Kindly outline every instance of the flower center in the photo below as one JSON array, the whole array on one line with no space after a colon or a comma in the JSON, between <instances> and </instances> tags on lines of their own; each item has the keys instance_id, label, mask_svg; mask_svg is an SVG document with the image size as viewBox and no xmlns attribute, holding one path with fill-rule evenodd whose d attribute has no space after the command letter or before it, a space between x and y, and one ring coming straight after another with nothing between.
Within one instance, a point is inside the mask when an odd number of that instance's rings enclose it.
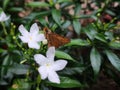
<instances>
[{"instance_id":1,"label":"flower center","mask_svg":"<svg viewBox=\"0 0 120 90\"><path fill-rule=\"evenodd\" d=\"M30 37L29 37L31 41L32 39L31 35Z\"/></svg>"},{"instance_id":2,"label":"flower center","mask_svg":"<svg viewBox=\"0 0 120 90\"><path fill-rule=\"evenodd\" d=\"M52 65L49 63L47 63L46 66L49 67Z\"/></svg>"}]
</instances>

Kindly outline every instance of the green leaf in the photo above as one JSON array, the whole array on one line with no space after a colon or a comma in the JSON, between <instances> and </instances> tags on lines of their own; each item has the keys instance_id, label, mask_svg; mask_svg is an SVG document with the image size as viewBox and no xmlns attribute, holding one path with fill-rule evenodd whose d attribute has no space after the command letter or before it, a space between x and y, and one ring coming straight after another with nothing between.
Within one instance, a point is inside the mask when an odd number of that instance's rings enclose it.
<instances>
[{"instance_id":1,"label":"green leaf","mask_svg":"<svg viewBox=\"0 0 120 90\"><path fill-rule=\"evenodd\" d=\"M0 49L0 53L2 53L6 51L7 50L5 50L1 48Z\"/></svg>"},{"instance_id":2,"label":"green leaf","mask_svg":"<svg viewBox=\"0 0 120 90\"><path fill-rule=\"evenodd\" d=\"M9 72L11 72L18 75L24 75L28 72L29 68L29 66L20 64L16 64L12 65L12 66L9 70Z\"/></svg>"},{"instance_id":3,"label":"green leaf","mask_svg":"<svg viewBox=\"0 0 120 90\"><path fill-rule=\"evenodd\" d=\"M7 6L7 4L11 1L9 0L4 0L3 3L3 9L5 10Z\"/></svg>"},{"instance_id":4,"label":"green leaf","mask_svg":"<svg viewBox=\"0 0 120 90\"><path fill-rule=\"evenodd\" d=\"M72 2L72 0L57 0L57 3L61 3L68 2Z\"/></svg>"},{"instance_id":5,"label":"green leaf","mask_svg":"<svg viewBox=\"0 0 120 90\"><path fill-rule=\"evenodd\" d=\"M37 84L40 84L41 80L41 77L38 73L37 80Z\"/></svg>"},{"instance_id":6,"label":"green leaf","mask_svg":"<svg viewBox=\"0 0 120 90\"><path fill-rule=\"evenodd\" d=\"M18 12L23 11L23 8L19 7L12 7L8 10L14 12Z\"/></svg>"},{"instance_id":7,"label":"green leaf","mask_svg":"<svg viewBox=\"0 0 120 90\"><path fill-rule=\"evenodd\" d=\"M90 15L79 15L81 16L77 16L77 18L82 19L86 18L84 19L89 18L92 16Z\"/></svg>"},{"instance_id":8,"label":"green leaf","mask_svg":"<svg viewBox=\"0 0 120 90\"><path fill-rule=\"evenodd\" d=\"M105 33L106 37L107 35L106 39L112 40L113 38L113 32L107 31Z\"/></svg>"},{"instance_id":9,"label":"green leaf","mask_svg":"<svg viewBox=\"0 0 120 90\"><path fill-rule=\"evenodd\" d=\"M43 17L42 17L38 19L41 24L45 26L47 26L47 23Z\"/></svg>"},{"instance_id":10,"label":"green leaf","mask_svg":"<svg viewBox=\"0 0 120 90\"><path fill-rule=\"evenodd\" d=\"M75 13L75 17L80 16L79 14L80 14L81 9L81 5L78 3L76 4Z\"/></svg>"},{"instance_id":11,"label":"green leaf","mask_svg":"<svg viewBox=\"0 0 120 90\"><path fill-rule=\"evenodd\" d=\"M60 77L60 84L52 83L48 82L48 84L55 87L64 88L72 88L79 87L83 87L83 86L78 80L69 78L70 77Z\"/></svg>"},{"instance_id":12,"label":"green leaf","mask_svg":"<svg viewBox=\"0 0 120 90\"><path fill-rule=\"evenodd\" d=\"M60 23L61 19L60 21L61 17L61 12L59 10L53 9L52 10L52 17L56 23L60 26L61 25L61 21Z\"/></svg>"},{"instance_id":13,"label":"green leaf","mask_svg":"<svg viewBox=\"0 0 120 90\"><path fill-rule=\"evenodd\" d=\"M114 67L119 71L120 71L120 60L117 55L113 53L113 52L109 50L105 50L105 52L109 60Z\"/></svg>"},{"instance_id":14,"label":"green leaf","mask_svg":"<svg viewBox=\"0 0 120 90\"><path fill-rule=\"evenodd\" d=\"M70 26L71 22L67 20L62 24L62 28L68 28L66 27Z\"/></svg>"},{"instance_id":15,"label":"green leaf","mask_svg":"<svg viewBox=\"0 0 120 90\"><path fill-rule=\"evenodd\" d=\"M64 71L59 72L59 73L67 75L76 75L74 74L78 75L79 73L79 75L82 74L82 73L85 69L85 67L81 66L82 67L78 66L80 67L76 66L78 67L68 67L63 70Z\"/></svg>"},{"instance_id":16,"label":"green leaf","mask_svg":"<svg viewBox=\"0 0 120 90\"><path fill-rule=\"evenodd\" d=\"M56 50L55 55L57 58L65 59L75 61L70 55L62 51L60 51Z\"/></svg>"},{"instance_id":17,"label":"green leaf","mask_svg":"<svg viewBox=\"0 0 120 90\"><path fill-rule=\"evenodd\" d=\"M35 8L36 7L49 7L50 5L44 2L40 2L36 1L34 2L30 2L25 5Z\"/></svg>"},{"instance_id":18,"label":"green leaf","mask_svg":"<svg viewBox=\"0 0 120 90\"><path fill-rule=\"evenodd\" d=\"M115 16L116 15L114 11L113 13L113 11L109 9L109 11L107 8L105 12L109 14L110 15Z\"/></svg>"},{"instance_id":19,"label":"green leaf","mask_svg":"<svg viewBox=\"0 0 120 90\"><path fill-rule=\"evenodd\" d=\"M119 71L116 71L115 68L112 68L114 67L109 64L105 65L107 66L105 69L105 70L107 74L108 76L109 74L109 77L113 79L119 86L120 84L120 80Z\"/></svg>"},{"instance_id":20,"label":"green leaf","mask_svg":"<svg viewBox=\"0 0 120 90\"><path fill-rule=\"evenodd\" d=\"M80 35L81 27L80 21L76 19L73 20L73 25L75 32L79 35Z\"/></svg>"},{"instance_id":21,"label":"green leaf","mask_svg":"<svg viewBox=\"0 0 120 90\"><path fill-rule=\"evenodd\" d=\"M2 80L0 80L0 85L8 85L8 83L6 81Z\"/></svg>"},{"instance_id":22,"label":"green leaf","mask_svg":"<svg viewBox=\"0 0 120 90\"><path fill-rule=\"evenodd\" d=\"M10 90L30 90L31 86L31 84L30 83L25 80L27 79L14 79L13 84L14 85L16 85L16 88L12 87L11 88Z\"/></svg>"},{"instance_id":23,"label":"green leaf","mask_svg":"<svg viewBox=\"0 0 120 90\"><path fill-rule=\"evenodd\" d=\"M113 41L109 43L109 46L114 49L120 49L120 42L115 42Z\"/></svg>"},{"instance_id":24,"label":"green leaf","mask_svg":"<svg viewBox=\"0 0 120 90\"><path fill-rule=\"evenodd\" d=\"M93 47L90 54L90 58L91 64L95 74L96 75L99 73L101 64L101 57L98 51Z\"/></svg>"},{"instance_id":25,"label":"green leaf","mask_svg":"<svg viewBox=\"0 0 120 90\"><path fill-rule=\"evenodd\" d=\"M87 40L77 39L72 39L70 43L69 43L64 46L90 46L90 44Z\"/></svg>"},{"instance_id":26,"label":"green leaf","mask_svg":"<svg viewBox=\"0 0 120 90\"><path fill-rule=\"evenodd\" d=\"M7 67L10 63L10 56L8 54L3 60L2 64L1 73L1 77L3 77L7 72L8 68Z\"/></svg>"},{"instance_id":27,"label":"green leaf","mask_svg":"<svg viewBox=\"0 0 120 90\"><path fill-rule=\"evenodd\" d=\"M81 31L85 32L90 39L93 40L95 35L97 34L97 32L93 27L91 24L86 27L82 29L84 30Z\"/></svg>"},{"instance_id":28,"label":"green leaf","mask_svg":"<svg viewBox=\"0 0 120 90\"><path fill-rule=\"evenodd\" d=\"M104 35L102 34L99 34L95 35L95 38L105 43L107 43L107 42Z\"/></svg>"}]
</instances>

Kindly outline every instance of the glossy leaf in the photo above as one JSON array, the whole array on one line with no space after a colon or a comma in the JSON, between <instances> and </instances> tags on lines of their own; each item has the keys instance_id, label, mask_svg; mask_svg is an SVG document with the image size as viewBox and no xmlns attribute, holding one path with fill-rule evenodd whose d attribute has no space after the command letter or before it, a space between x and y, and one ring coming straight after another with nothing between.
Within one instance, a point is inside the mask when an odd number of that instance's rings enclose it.
<instances>
[{"instance_id":1,"label":"glossy leaf","mask_svg":"<svg viewBox=\"0 0 120 90\"><path fill-rule=\"evenodd\" d=\"M38 19L40 20L39 21L42 25L47 26L47 23L43 17L42 17Z\"/></svg>"},{"instance_id":2,"label":"glossy leaf","mask_svg":"<svg viewBox=\"0 0 120 90\"><path fill-rule=\"evenodd\" d=\"M107 32L109 31L105 32L106 37L107 35L106 39L112 40L113 38L113 33L111 32Z\"/></svg>"},{"instance_id":3,"label":"glossy leaf","mask_svg":"<svg viewBox=\"0 0 120 90\"><path fill-rule=\"evenodd\" d=\"M81 66L81 67L76 66L78 67L69 67L64 69L63 71L59 72L59 73L67 75L74 75L77 74L75 75L81 74L82 74L82 73L85 69L86 68Z\"/></svg>"},{"instance_id":4,"label":"glossy leaf","mask_svg":"<svg viewBox=\"0 0 120 90\"><path fill-rule=\"evenodd\" d=\"M92 16L90 15L81 15L76 17L79 17L81 19L86 18L84 19L89 18Z\"/></svg>"},{"instance_id":5,"label":"glossy leaf","mask_svg":"<svg viewBox=\"0 0 120 90\"><path fill-rule=\"evenodd\" d=\"M101 64L101 56L97 50L93 47L90 54L90 59L92 67L94 71L95 75L99 73Z\"/></svg>"},{"instance_id":6,"label":"glossy leaf","mask_svg":"<svg viewBox=\"0 0 120 90\"><path fill-rule=\"evenodd\" d=\"M75 19L73 21L73 25L75 32L79 35L80 35L81 29L81 25L79 20Z\"/></svg>"},{"instance_id":7,"label":"glossy leaf","mask_svg":"<svg viewBox=\"0 0 120 90\"><path fill-rule=\"evenodd\" d=\"M61 17L61 12L59 10L53 9L52 10L52 16L55 22L60 26L61 24L61 19L60 21Z\"/></svg>"},{"instance_id":8,"label":"glossy leaf","mask_svg":"<svg viewBox=\"0 0 120 90\"><path fill-rule=\"evenodd\" d=\"M3 5L3 9L6 9L7 5L10 1L11 0L4 0Z\"/></svg>"},{"instance_id":9,"label":"glossy leaf","mask_svg":"<svg viewBox=\"0 0 120 90\"><path fill-rule=\"evenodd\" d=\"M61 80L60 84L51 83L47 83L50 85L55 87L64 88L72 88L79 87L83 87L83 86L78 80L69 78L70 77L60 77L60 82Z\"/></svg>"},{"instance_id":10,"label":"glossy leaf","mask_svg":"<svg viewBox=\"0 0 120 90\"><path fill-rule=\"evenodd\" d=\"M78 2L78 4L76 4L75 13L75 17L79 16L81 10L81 6Z\"/></svg>"},{"instance_id":11,"label":"glossy leaf","mask_svg":"<svg viewBox=\"0 0 120 90\"><path fill-rule=\"evenodd\" d=\"M17 7L13 7L9 9L9 11L14 12L18 12L23 11L23 8Z\"/></svg>"},{"instance_id":12,"label":"glossy leaf","mask_svg":"<svg viewBox=\"0 0 120 90\"><path fill-rule=\"evenodd\" d=\"M66 44L66 46L90 46L90 44L87 40L77 39L72 39L70 43Z\"/></svg>"},{"instance_id":13,"label":"glossy leaf","mask_svg":"<svg viewBox=\"0 0 120 90\"><path fill-rule=\"evenodd\" d=\"M102 34L99 34L95 35L95 37L96 39L101 41L105 43L107 43L107 42L104 35Z\"/></svg>"},{"instance_id":14,"label":"glossy leaf","mask_svg":"<svg viewBox=\"0 0 120 90\"><path fill-rule=\"evenodd\" d=\"M48 4L44 2L40 2L34 1L35 2L30 2L25 5L27 5L31 7L35 7L33 8L38 7L49 7L49 4Z\"/></svg>"},{"instance_id":15,"label":"glossy leaf","mask_svg":"<svg viewBox=\"0 0 120 90\"><path fill-rule=\"evenodd\" d=\"M88 37L92 40L94 39L94 37L97 33L97 32L93 27L92 25L88 25L87 27L82 29L83 33L84 31Z\"/></svg>"},{"instance_id":16,"label":"glossy leaf","mask_svg":"<svg viewBox=\"0 0 120 90\"><path fill-rule=\"evenodd\" d=\"M18 64L14 64L9 70L9 72L19 75L24 75L28 72L29 68L29 66L27 65Z\"/></svg>"},{"instance_id":17,"label":"glossy leaf","mask_svg":"<svg viewBox=\"0 0 120 90\"><path fill-rule=\"evenodd\" d=\"M109 45L111 48L116 49L120 49L120 42L113 42L115 41L111 42L110 41Z\"/></svg>"},{"instance_id":18,"label":"glossy leaf","mask_svg":"<svg viewBox=\"0 0 120 90\"><path fill-rule=\"evenodd\" d=\"M3 60L2 64L1 73L1 77L3 77L7 72L8 68L7 67L10 63L10 56L8 54Z\"/></svg>"},{"instance_id":19,"label":"glossy leaf","mask_svg":"<svg viewBox=\"0 0 120 90\"><path fill-rule=\"evenodd\" d=\"M74 61L74 59L68 54L62 51L60 51L56 50L55 55L57 58L70 60Z\"/></svg>"},{"instance_id":20,"label":"glossy leaf","mask_svg":"<svg viewBox=\"0 0 120 90\"><path fill-rule=\"evenodd\" d=\"M66 27L70 26L71 22L70 24L70 21L66 21L62 24L62 28L68 28Z\"/></svg>"},{"instance_id":21,"label":"glossy leaf","mask_svg":"<svg viewBox=\"0 0 120 90\"><path fill-rule=\"evenodd\" d=\"M115 16L115 14L112 10L108 10L107 8L106 12L110 15Z\"/></svg>"},{"instance_id":22,"label":"glossy leaf","mask_svg":"<svg viewBox=\"0 0 120 90\"><path fill-rule=\"evenodd\" d=\"M68 2L72 2L72 0L57 0L57 3L61 3Z\"/></svg>"},{"instance_id":23,"label":"glossy leaf","mask_svg":"<svg viewBox=\"0 0 120 90\"><path fill-rule=\"evenodd\" d=\"M120 60L118 56L111 51L110 50L106 50L105 52L109 60L114 67L119 71L120 71Z\"/></svg>"}]
</instances>

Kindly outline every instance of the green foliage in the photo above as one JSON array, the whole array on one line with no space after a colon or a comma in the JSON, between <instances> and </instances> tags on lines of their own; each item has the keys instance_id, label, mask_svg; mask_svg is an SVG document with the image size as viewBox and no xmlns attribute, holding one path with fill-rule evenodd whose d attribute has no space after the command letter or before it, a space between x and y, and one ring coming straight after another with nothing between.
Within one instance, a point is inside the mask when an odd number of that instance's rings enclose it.
<instances>
[{"instance_id":1,"label":"green foliage","mask_svg":"<svg viewBox=\"0 0 120 90\"><path fill-rule=\"evenodd\" d=\"M70 55L64 52L60 51L56 51L55 54L55 55L57 58L61 58L69 60L75 61Z\"/></svg>"},{"instance_id":2,"label":"green foliage","mask_svg":"<svg viewBox=\"0 0 120 90\"><path fill-rule=\"evenodd\" d=\"M60 26L61 22L60 23L61 19L60 20L61 17L61 12L59 10L53 9L52 10L52 16L56 23Z\"/></svg>"},{"instance_id":3,"label":"green foliage","mask_svg":"<svg viewBox=\"0 0 120 90\"><path fill-rule=\"evenodd\" d=\"M31 2L26 4L26 5L34 8L37 7L48 7L50 5L44 2L39 2L35 1L37 2Z\"/></svg>"},{"instance_id":4,"label":"green foliage","mask_svg":"<svg viewBox=\"0 0 120 90\"><path fill-rule=\"evenodd\" d=\"M52 86L53 86L61 88L70 88L79 87L83 87L81 83L77 80L66 77L60 77L62 83L58 84L52 83L48 83Z\"/></svg>"},{"instance_id":5,"label":"green foliage","mask_svg":"<svg viewBox=\"0 0 120 90\"><path fill-rule=\"evenodd\" d=\"M3 11L8 15L10 15L10 19L6 21L0 23L0 88L5 85L6 90L51 90L54 88L74 88L80 88L82 89L93 84L98 78L101 72L112 78L114 81L120 85L119 77L120 71L120 25L118 24L120 19L119 4L116 8L113 5L115 1L120 4L119 0L89 0L92 2L86 2L83 0L42 0L44 1L37 0L33 0L29 2L26 0L0 0L0 12ZM33 59L34 55L39 53L45 55L48 48L47 44L40 43L41 48L38 50L30 49L27 44L22 43L19 37L20 33L18 30L19 25L23 24L28 30L35 21L38 24L41 30L45 27L49 28L52 32L56 33L62 36L70 38L70 42L56 49L55 55L55 59L59 60L60 59L64 59L68 61L67 67L61 71L57 72L60 78L61 82L60 84L52 83L46 79L42 80L40 75L37 70L38 70L38 66ZM83 3L87 5L87 7L83 7ZM94 2L95 6L93 8L92 6ZM103 2L106 5L101 6ZM40 32L44 33L44 31L40 31ZM53 42L55 38L54 37Z\"/></svg>"},{"instance_id":6,"label":"green foliage","mask_svg":"<svg viewBox=\"0 0 120 90\"><path fill-rule=\"evenodd\" d=\"M91 64L95 74L98 74L100 70L101 62L101 57L98 51L93 47L91 51L90 56Z\"/></svg>"},{"instance_id":7,"label":"green foliage","mask_svg":"<svg viewBox=\"0 0 120 90\"><path fill-rule=\"evenodd\" d=\"M73 19L73 25L76 33L79 35L81 30L81 26L79 21L75 19L74 21Z\"/></svg>"},{"instance_id":8,"label":"green foliage","mask_svg":"<svg viewBox=\"0 0 120 90\"><path fill-rule=\"evenodd\" d=\"M32 87L28 84L30 83L28 82L24 79L15 79L13 82L13 86L8 90L27 90L28 88L28 90Z\"/></svg>"},{"instance_id":9,"label":"green foliage","mask_svg":"<svg viewBox=\"0 0 120 90\"><path fill-rule=\"evenodd\" d=\"M90 46L90 45L89 41L80 39L71 39L71 42L66 45L67 46Z\"/></svg>"},{"instance_id":10,"label":"green foliage","mask_svg":"<svg viewBox=\"0 0 120 90\"><path fill-rule=\"evenodd\" d=\"M105 52L109 60L114 67L119 71L120 71L120 60L117 55L110 51L106 50Z\"/></svg>"}]
</instances>

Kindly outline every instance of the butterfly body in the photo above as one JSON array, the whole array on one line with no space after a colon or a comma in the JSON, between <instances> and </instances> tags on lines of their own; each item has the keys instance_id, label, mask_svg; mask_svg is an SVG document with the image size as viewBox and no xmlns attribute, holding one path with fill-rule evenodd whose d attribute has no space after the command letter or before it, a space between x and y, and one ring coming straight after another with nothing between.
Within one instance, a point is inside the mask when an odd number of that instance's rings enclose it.
<instances>
[{"instance_id":1,"label":"butterfly body","mask_svg":"<svg viewBox=\"0 0 120 90\"><path fill-rule=\"evenodd\" d=\"M48 47L49 47L53 46L57 48L60 46L61 46L70 42L70 39L66 38L67 37L60 36L60 35L53 32L47 28L44 28L44 30L45 36L48 41Z\"/></svg>"}]
</instances>

